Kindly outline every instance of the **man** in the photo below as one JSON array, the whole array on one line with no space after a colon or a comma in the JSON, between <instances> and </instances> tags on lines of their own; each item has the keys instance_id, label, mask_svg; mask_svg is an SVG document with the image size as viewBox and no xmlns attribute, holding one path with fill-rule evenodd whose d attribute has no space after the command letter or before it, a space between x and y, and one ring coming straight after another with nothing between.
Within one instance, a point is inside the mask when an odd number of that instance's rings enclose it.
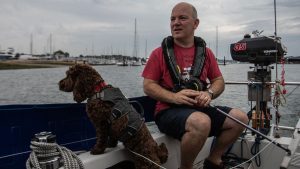
<instances>
[{"instance_id":1,"label":"man","mask_svg":"<svg viewBox=\"0 0 300 169\"><path fill-rule=\"evenodd\" d=\"M142 75L144 79L143 85L145 93L158 101L156 106L155 115L155 120L161 132L162 132L181 141L181 160L180 169L192 169L194 160L202 148L208 136L216 136L216 143L210 154L206 159L204 163L204 168L223 168L221 157L227 147L237 139L244 129L242 126L231 120L215 110L215 109L209 106L211 100L217 98L224 90L224 80L211 50L205 47L205 60L200 77L200 81L204 82L208 79L210 83L209 89L203 91L199 91L182 87L182 90L174 91L175 86L172 79L172 73L167 66L167 62L164 58L163 48L159 47L153 51L146 65ZM199 24L196 9L190 4L182 2L177 4L172 10L171 17L170 26L174 44L173 47L176 60L181 72L182 78L190 78L186 74L192 69L195 56L195 52L194 33ZM248 121L246 114L239 110L227 107L220 107L223 111L245 123Z\"/></svg>"}]
</instances>

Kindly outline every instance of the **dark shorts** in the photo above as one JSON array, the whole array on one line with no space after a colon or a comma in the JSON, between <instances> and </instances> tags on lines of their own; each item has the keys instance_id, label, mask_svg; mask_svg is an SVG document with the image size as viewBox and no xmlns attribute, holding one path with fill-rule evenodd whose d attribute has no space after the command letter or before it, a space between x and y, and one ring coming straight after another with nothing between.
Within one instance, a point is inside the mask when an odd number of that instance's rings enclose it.
<instances>
[{"instance_id":1,"label":"dark shorts","mask_svg":"<svg viewBox=\"0 0 300 169\"><path fill-rule=\"evenodd\" d=\"M211 130L209 134L209 136L216 136L220 135L221 129L225 120L226 116L216 110L215 108L211 107L202 108L184 107L173 107L171 108L160 111L155 118L155 121L160 131L164 133L177 139L181 140L181 139L185 132L185 124L188 117L194 112L198 111L202 112L206 114L210 117L211 121ZM230 112L232 108L224 106L215 106L222 110L228 114Z\"/></svg>"}]
</instances>

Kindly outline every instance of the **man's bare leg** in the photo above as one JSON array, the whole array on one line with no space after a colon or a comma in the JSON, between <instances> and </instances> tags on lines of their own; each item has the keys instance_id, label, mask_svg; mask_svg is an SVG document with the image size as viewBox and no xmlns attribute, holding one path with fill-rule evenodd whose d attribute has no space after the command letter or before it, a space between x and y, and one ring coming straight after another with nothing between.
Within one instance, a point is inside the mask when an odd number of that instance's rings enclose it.
<instances>
[{"instance_id":1,"label":"man's bare leg","mask_svg":"<svg viewBox=\"0 0 300 169\"><path fill-rule=\"evenodd\" d=\"M243 126L228 118L226 118L224 123L222 129L223 130L219 137L217 137L216 142L208 158L207 159L213 163L215 164L219 164L222 162L221 157L225 151L231 144L235 142L242 132L243 132L244 128ZM245 123L245 125L248 121L248 119L247 114L237 109L232 109L229 114L230 115Z\"/></svg>"},{"instance_id":2,"label":"man's bare leg","mask_svg":"<svg viewBox=\"0 0 300 169\"><path fill-rule=\"evenodd\" d=\"M186 132L183 136L181 142L181 164L180 169L192 169L193 165L193 163L198 154L202 148L209 134L210 130L211 123L210 119L206 114L199 112L194 112L188 117L185 128Z\"/></svg>"}]
</instances>

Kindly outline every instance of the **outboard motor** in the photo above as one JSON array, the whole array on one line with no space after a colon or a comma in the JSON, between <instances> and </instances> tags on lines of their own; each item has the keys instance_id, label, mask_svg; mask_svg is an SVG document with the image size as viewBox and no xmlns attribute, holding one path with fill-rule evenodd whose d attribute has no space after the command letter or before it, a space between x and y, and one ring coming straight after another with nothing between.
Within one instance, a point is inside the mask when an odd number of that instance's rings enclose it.
<instances>
[{"instance_id":1,"label":"outboard motor","mask_svg":"<svg viewBox=\"0 0 300 169\"><path fill-rule=\"evenodd\" d=\"M278 62L281 60L286 53L286 49L281 43L281 38L276 36L276 40L273 36L266 37L268 36L260 36L251 38L250 34L246 34L243 39L237 42L230 45L230 50L233 61L234 60L242 62L247 62L262 65L267 65Z\"/></svg>"},{"instance_id":2,"label":"outboard motor","mask_svg":"<svg viewBox=\"0 0 300 169\"><path fill-rule=\"evenodd\" d=\"M266 82L271 82L271 70L274 67L269 64L280 62L283 58L283 57L287 52L285 47L281 43L281 37L268 36L258 36L261 32L258 34L254 34L254 37L252 37L248 34L245 35L243 39L237 42L230 45L230 48L232 59L237 61L244 62L252 63L256 66L249 67L254 71L248 71L248 81L250 82L248 86L248 101L256 101L256 106L251 111L249 115L252 120L252 126L254 129L258 129L266 134L270 128L270 123L271 117L270 110L266 103L271 101L271 85Z\"/></svg>"}]
</instances>

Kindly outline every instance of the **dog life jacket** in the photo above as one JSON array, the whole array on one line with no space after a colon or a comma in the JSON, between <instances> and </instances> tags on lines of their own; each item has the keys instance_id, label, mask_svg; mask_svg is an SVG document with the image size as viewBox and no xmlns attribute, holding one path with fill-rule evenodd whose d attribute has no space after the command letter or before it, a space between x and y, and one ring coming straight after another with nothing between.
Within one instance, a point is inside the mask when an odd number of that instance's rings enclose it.
<instances>
[{"instance_id":1,"label":"dog life jacket","mask_svg":"<svg viewBox=\"0 0 300 169\"><path fill-rule=\"evenodd\" d=\"M164 58L170 73L174 86L173 92L177 92L185 88L194 89L200 91L204 88L203 84L199 79L201 73L204 65L206 55L205 50L206 52L206 45L205 41L202 38L194 36L195 52L195 54L194 61L191 72L192 72L192 76L188 82L185 82L181 77L181 73L179 65L176 62L176 60L174 52L174 40L172 36L169 36L163 39L161 46L163 50Z\"/></svg>"},{"instance_id":2,"label":"dog life jacket","mask_svg":"<svg viewBox=\"0 0 300 169\"><path fill-rule=\"evenodd\" d=\"M110 119L107 121L111 124L112 121L124 116L128 116L128 124L126 128L122 133L119 139L122 142L126 141L127 139L136 134L136 132L140 129L144 122L144 120L141 116L129 102L127 98L122 93L119 88L106 88L102 90L100 94L100 98L104 101L108 101L114 103L111 114Z\"/></svg>"}]
</instances>

